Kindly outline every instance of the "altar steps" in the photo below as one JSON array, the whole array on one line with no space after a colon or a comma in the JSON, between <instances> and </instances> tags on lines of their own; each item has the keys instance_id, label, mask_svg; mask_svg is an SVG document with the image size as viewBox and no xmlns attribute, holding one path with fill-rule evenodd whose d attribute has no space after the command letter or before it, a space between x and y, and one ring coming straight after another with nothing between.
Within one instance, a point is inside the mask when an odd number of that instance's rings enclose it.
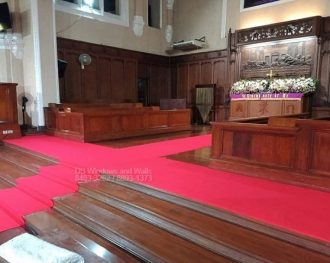
<instances>
[{"instance_id":1,"label":"altar steps","mask_svg":"<svg viewBox=\"0 0 330 263\"><path fill-rule=\"evenodd\" d=\"M56 164L56 161L48 157L45 157L36 153L26 150L22 149L22 148L7 144L4 144L6 145L0 147L0 158L8 161L15 164L16 165L24 168L29 170L33 172L37 172L40 167L43 166L47 166L51 165Z\"/></svg>"},{"instance_id":2,"label":"altar steps","mask_svg":"<svg viewBox=\"0 0 330 263\"><path fill-rule=\"evenodd\" d=\"M327 243L300 236L246 219L239 216L135 183L117 180L113 178L102 176L105 181L100 181L81 185L78 193L54 199L54 209L25 216L25 230L51 243L78 253L84 257L86 262L184 262L284 262L288 263L319 262L330 262L330 249ZM4 240L0 232L0 245Z\"/></svg>"},{"instance_id":3,"label":"altar steps","mask_svg":"<svg viewBox=\"0 0 330 263\"><path fill-rule=\"evenodd\" d=\"M35 175L42 166L47 166L56 164L55 160L48 159L35 153L29 152L19 148L6 145L2 145L0 148L0 189L8 188L16 185L15 180L19 178L24 177Z\"/></svg>"},{"instance_id":4,"label":"altar steps","mask_svg":"<svg viewBox=\"0 0 330 263\"><path fill-rule=\"evenodd\" d=\"M195 244L161 228L122 211L112 206L105 203L81 194L75 194L64 198L56 199L54 209L59 212L97 234L103 237L110 242L125 250L129 253L135 256L144 262L233 262L228 258L214 253L205 248ZM252 260L251 262L261 262Z\"/></svg>"},{"instance_id":5,"label":"altar steps","mask_svg":"<svg viewBox=\"0 0 330 263\"><path fill-rule=\"evenodd\" d=\"M124 252L124 251L108 242L100 236L95 234L78 224L70 220L61 214L53 210L49 211L41 212L26 216L25 219L26 225L26 229L38 237L53 244L77 253L84 257L85 263L104 263L102 262L131 263L138 262L135 258Z\"/></svg>"},{"instance_id":6,"label":"altar steps","mask_svg":"<svg viewBox=\"0 0 330 263\"><path fill-rule=\"evenodd\" d=\"M68 218L89 230L101 236L109 242L123 249L143 261L148 262L283 262L329 262L330 256L330 250L326 244L282 231L209 207L137 184L129 182L111 180L80 185L80 193L56 199L54 209Z\"/></svg>"},{"instance_id":7,"label":"altar steps","mask_svg":"<svg viewBox=\"0 0 330 263\"><path fill-rule=\"evenodd\" d=\"M328 246L324 246L316 242L273 229L253 222L220 210L215 209L175 196L150 188L135 183L116 180L109 177L107 182L101 181L90 184L84 184L80 186L80 192L88 196L142 220L154 226L162 229L172 234L180 237L201 247L203 247L216 254L224 256L232 260L242 262L328 262L330 259L330 250Z\"/></svg>"}]
</instances>

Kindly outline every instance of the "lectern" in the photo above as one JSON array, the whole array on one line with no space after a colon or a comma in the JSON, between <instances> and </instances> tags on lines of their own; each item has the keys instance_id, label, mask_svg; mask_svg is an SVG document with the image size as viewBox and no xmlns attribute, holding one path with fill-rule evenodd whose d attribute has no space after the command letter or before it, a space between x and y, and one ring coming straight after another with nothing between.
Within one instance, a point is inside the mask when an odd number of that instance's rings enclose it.
<instances>
[{"instance_id":1,"label":"lectern","mask_svg":"<svg viewBox=\"0 0 330 263\"><path fill-rule=\"evenodd\" d=\"M17 138L21 136L20 128L18 122L17 105L17 101L16 88L17 84L13 83L0 83L0 140L12 138Z\"/></svg>"}]
</instances>

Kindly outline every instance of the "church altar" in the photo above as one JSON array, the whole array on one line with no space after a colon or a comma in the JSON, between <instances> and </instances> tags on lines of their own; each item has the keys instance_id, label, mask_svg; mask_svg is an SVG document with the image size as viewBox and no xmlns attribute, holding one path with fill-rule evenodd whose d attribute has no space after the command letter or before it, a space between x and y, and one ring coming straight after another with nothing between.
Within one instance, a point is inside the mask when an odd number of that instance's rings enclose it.
<instances>
[{"instance_id":1,"label":"church altar","mask_svg":"<svg viewBox=\"0 0 330 263\"><path fill-rule=\"evenodd\" d=\"M259 117L263 117L279 115L298 114L310 111L309 110L311 96L300 93L256 93L254 94L231 94L230 113L230 119L248 118Z\"/></svg>"},{"instance_id":2,"label":"church altar","mask_svg":"<svg viewBox=\"0 0 330 263\"><path fill-rule=\"evenodd\" d=\"M231 89L230 96L231 100L230 107L230 119L264 117L273 116L277 116L306 113L311 111L311 96L315 91L317 82L315 79L302 77L298 78L272 78L272 69L269 75L270 79L241 80L234 83Z\"/></svg>"}]
</instances>

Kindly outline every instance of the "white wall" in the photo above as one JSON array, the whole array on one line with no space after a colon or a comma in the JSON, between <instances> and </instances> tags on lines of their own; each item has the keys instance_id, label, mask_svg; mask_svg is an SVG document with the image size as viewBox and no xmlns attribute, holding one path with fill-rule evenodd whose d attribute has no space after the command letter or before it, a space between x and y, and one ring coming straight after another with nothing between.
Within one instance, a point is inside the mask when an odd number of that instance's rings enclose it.
<instances>
[{"instance_id":1,"label":"white wall","mask_svg":"<svg viewBox=\"0 0 330 263\"><path fill-rule=\"evenodd\" d=\"M163 9L163 16L161 29L152 28L147 26L148 10L148 0L138 1L136 3L143 6L139 6L138 9L142 10L145 24L143 36L139 37L135 35L132 28L132 24L135 12L135 0L129 0L129 27L103 22L93 19L78 16L60 11L56 11L56 26L57 36L70 39L79 40L87 42L122 48L132 50L164 55L168 45L166 43L164 30L166 23L166 0L162 1Z\"/></svg>"},{"instance_id":2,"label":"white wall","mask_svg":"<svg viewBox=\"0 0 330 263\"><path fill-rule=\"evenodd\" d=\"M33 100L28 101L27 112L28 117L27 122L36 126L38 125L37 121L38 117L35 101L37 96L36 87L36 71L35 50L33 36L32 16L31 11L31 0L21 0L20 3L21 18L22 24L22 31L24 47L23 52L23 68L22 72L24 80L24 91L25 95L33 97Z\"/></svg>"},{"instance_id":3,"label":"white wall","mask_svg":"<svg viewBox=\"0 0 330 263\"><path fill-rule=\"evenodd\" d=\"M24 90L23 66L23 62L21 59L17 59L10 50L6 49L0 49L0 82L5 82L16 83L18 84L17 89L17 95L19 96ZM16 19L15 13L19 13L19 9L18 0L11 0L7 1L3 0L0 0L0 2L8 2L11 13L12 11L12 16L14 31L20 29L20 26L17 26L15 23L20 21ZM18 117L20 124L22 121L21 106L17 105L18 109Z\"/></svg>"},{"instance_id":4,"label":"white wall","mask_svg":"<svg viewBox=\"0 0 330 263\"><path fill-rule=\"evenodd\" d=\"M59 102L59 95L57 73L57 61L55 41L55 33L53 9L53 0L20 0L19 5L21 16L22 32L24 47L21 74L17 69L17 74L22 76L24 93L32 98L27 106L27 121L34 126L44 126L43 108L50 102Z\"/></svg>"},{"instance_id":5,"label":"white wall","mask_svg":"<svg viewBox=\"0 0 330 263\"><path fill-rule=\"evenodd\" d=\"M55 14L54 10L53 1L39 0L38 5L39 34L40 62L41 70L42 92L43 106L47 106L50 102L55 103L53 102L59 103L59 88L58 84L57 61L57 51L55 31Z\"/></svg>"},{"instance_id":6,"label":"white wall","mask_svg":"<svg viewBox=\"0 0 330 263\"><path fill-rule=\"evenodd\" d=\"M297 19L314 16L330 16L330 0L315 0L311 1L303 0L297 0L287 1L280 4L253 9L245 9L249 11L241 11L240 6L241 0L176 0L174 6L174 41L189 40L205 35L208 43L208 47L197 51L179 53L179 55L190 53L207 51L227 48L227 38L221 38L221 30L224 26L226 35L230 27L234 31L238 29L248 28L258 26ZM223 20L223 14L226 16Z\"/></svg>"},{"instance_id":7,"label":"white wall","mask_svg":"<svg viewBox=\"0 0 330 263\"><path fill-rule=\"evenodd\" d=\"M249 11L240 12L240 0L228 0L228 15L227 20L228 28L237 29L247 28L269 24L280 22L293 20L307 17L316 16L330 16L330 0L315 0L311 1L301 0L295 0L283 2L282 4L272 5L261 8L256 9L252 9Z\"/></svg>"},{"instance_id":8,"label":"white wall","mask_svg":"<svg viewBox=\"0 0 330 263\"><path fill-rule=\"evenodd\" d=\"M197 0L193 1L189 0L176 0L174 4L174 21L173 25L174 29L174 42L191 40L206 36L207 47L197 52L205 51L222 49L226 47L226 42L224 38L221 38L222 9L223 1L221 0Z\"/></svg>"}]
</instances>

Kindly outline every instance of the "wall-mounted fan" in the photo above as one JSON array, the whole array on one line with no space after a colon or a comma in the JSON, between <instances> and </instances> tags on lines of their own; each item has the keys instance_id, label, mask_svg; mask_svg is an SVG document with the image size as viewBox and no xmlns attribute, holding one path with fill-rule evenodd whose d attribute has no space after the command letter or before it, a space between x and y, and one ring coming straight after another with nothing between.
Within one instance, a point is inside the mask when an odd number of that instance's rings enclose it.
<instances>
[{"instance_id":1,"label":"wall-mounted fan","mask_svg":"<svg viewBox=\"0 0 330 263\"><path fill-rule=\"evenodd\" d=\"M23 125L22 126L23 131L26 131L28 128L26 122L26 107L32 104L34 100L31 94L27 93L20 93L18 96L18 103L22 108Z\"/></svg>"},{"instance_id":2,"label":"wall-mounted fan","mask_svg":"<svg viewBox=\"0 0 330 263\"><path fill-rule=\"evenodd\" d=\"M90 64L92 60L90 55L86 54L81 54L79 57L79 61L81 65L81 69L84 69L86 65L89 65Z\"/></svg>"}]
</instances>

